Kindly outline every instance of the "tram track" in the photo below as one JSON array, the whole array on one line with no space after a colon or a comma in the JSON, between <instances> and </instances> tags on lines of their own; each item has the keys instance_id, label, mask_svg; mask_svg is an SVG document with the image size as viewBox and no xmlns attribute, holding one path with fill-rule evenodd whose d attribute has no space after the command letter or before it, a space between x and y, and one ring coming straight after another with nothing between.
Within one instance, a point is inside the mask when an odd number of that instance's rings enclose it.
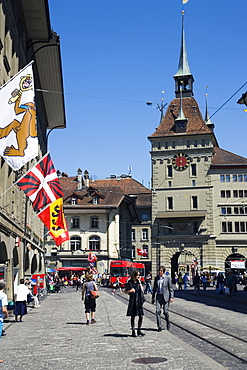
<instances>
[{"instance_id":1,"label":"tram track","mask_svg":"<svg viewBox=\"0 0 247 370\"><path fill-rule=\"evenodd\" d=\"M171 308L170 310L171 316L176 315L176 321L171 317L171 322L172 326L178 329L178 333L171 333L178 336L181 338L181 333L185 333L190 336L198 340L200 344L205 343L209 346L209 351L212 346L215 352L215 348L216 349L225 355L230 356L230 358L238 361L240 367L236 367L236 369L240 368L244 369L247 365L247 340L238 336L216 327L210 324L204 323L196 319L190 317L184 314L177 312ZM156 318L156 314L154 308L152 311L151 307L154 307L152 303L146 300L145 305L143 306L144 312L148 313L152 318ZM127 303L129 299L118 293L115 294L119 299L123 300ZM150 308L144 307L148 304ZM165 320L163 316L161 320ZM227 362L227 359L224 361Z\"/></svg>"}]
</instances>

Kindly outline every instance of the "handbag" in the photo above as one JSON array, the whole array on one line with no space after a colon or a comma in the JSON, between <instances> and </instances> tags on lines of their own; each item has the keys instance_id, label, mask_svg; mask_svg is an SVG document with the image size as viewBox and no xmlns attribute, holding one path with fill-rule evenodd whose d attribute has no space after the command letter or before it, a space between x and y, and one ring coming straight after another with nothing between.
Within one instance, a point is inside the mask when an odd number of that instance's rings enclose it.
<instances>
[{"instance_id":1,"label":"handbag","mask_svg":"<svg viewBox=\"0 0 247 370\"><path fill-rule=\"evenodd\" d=\"M98 291L90 291L91 295L91 298L95 299L99 298L100 294L99 295Z\"/></svg>"},{"instance_id":2,"label":"handbag","mask_svg":"<svg viewBox=\"0 0 247 370\"><path fill-rule=\"evenodd\" d=\"M32 293L28 293L27 296L27 302L28 304L32 302L34 299L34 297L30 294Z\"/></svg>"}]
</instances>

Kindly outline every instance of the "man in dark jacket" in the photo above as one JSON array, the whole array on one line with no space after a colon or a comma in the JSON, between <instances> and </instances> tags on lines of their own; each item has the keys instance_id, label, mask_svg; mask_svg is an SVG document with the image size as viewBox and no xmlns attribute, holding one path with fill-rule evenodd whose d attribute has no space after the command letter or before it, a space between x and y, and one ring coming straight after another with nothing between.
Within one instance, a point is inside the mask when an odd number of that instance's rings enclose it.
<instances>
[{"instance_id":1,"label":"man in dark jacket","mask_svg":"<svg viewBox=\"0 0 247 370\"><path fill-rule=\"evenodd\" d=\"M167 326L167 330L171 329L170 328L169 313L169 303L174 301L174 294L172 286L172 283L170 275L165 274L165 267L160 265L159 269L158 276L155 277L152 296L152 303L154 304L156 300L156 315L158 331L160 332L163 330L161 324L161 309L163 306L163 311L165 318Z\"/></svg>"}]
</instances>

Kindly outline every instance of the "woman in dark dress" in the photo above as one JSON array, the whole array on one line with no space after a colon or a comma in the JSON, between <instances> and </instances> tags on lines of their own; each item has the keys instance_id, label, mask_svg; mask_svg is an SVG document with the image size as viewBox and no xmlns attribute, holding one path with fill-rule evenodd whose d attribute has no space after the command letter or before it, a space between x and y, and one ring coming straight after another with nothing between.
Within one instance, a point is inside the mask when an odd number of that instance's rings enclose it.
<instances>
[{"instance_id":1,"label":"woman in dark dress","mask_svg":"<svg viewBox=\"0 0 247 370\"><path fill-rule=\"evenodd\" d=\"M132 336L134 337L139 336L143 336L145 335L141 330L142 323L144 314L143 311L143 307L142 307L145 300L143 291L143 287L140 280L140 276L139 272L135 271L133 271L131 275L131 279L126 283L125 288L125 293L130 295L129 302L127 312L127 316L131 316L131 320ZM135 317L137 316L139 317L138 321L138 325L137 334L136 336L135 327Z\"/></svg>"}]
</instances>

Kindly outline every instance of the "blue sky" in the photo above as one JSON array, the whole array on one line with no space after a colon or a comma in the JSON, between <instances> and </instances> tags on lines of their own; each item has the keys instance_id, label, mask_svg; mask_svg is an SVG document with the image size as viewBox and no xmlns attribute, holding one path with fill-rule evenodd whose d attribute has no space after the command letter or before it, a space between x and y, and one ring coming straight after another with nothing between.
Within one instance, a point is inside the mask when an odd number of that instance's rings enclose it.
<instances>
[{"instance_id":1,"label":"blue sky","mask_svg":"<svg viewBox=\"0 0 247 370\"><path fill-rule=\"evenodd\" d=\"M133 178L149 187L151 174L150 151L151 147L147 137L154 132L159 123L160 113L157 107L161 100L161 91L165 91L164 102L169 103L175 96L173 75L177 72L181 37L181 20L182 0L49 0L52 28L61 36L61 44L67 126L66 130L54 130L49 137L49 147L56 169L66 172L70 176L76 175L77 169L88 170L91 177L100 179L115 175L127 174L131 164ZM186 44L190 68L195 80L194 85L194 95L204 117L205 109L205 92L208 85L209 110L211 115L246 82L246 25L247 4L246 0L190 0L184 7ZM246 84L229 103L212 118L215 128L215 133L220 147L247 158L246 138L247 130L247 113L243 112L244 106L235 103L247 89ZM152 108L146 105L147 100L153 102Z\"/></svg>"}]
</instances>

